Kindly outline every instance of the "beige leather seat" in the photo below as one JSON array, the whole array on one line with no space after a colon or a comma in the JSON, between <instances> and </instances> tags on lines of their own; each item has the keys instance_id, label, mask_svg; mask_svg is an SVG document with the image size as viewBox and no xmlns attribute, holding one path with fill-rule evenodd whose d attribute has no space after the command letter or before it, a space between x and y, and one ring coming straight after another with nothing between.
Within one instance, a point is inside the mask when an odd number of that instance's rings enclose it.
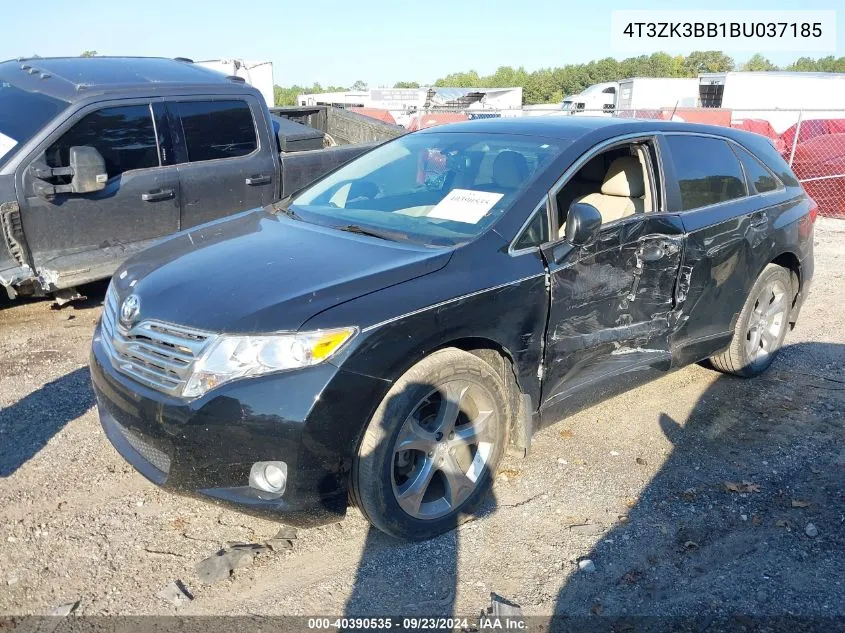
<instances>
[{"instance_id":1,"label":"beige leather seat","mask_svg":"<svg viewBox=\"0 0 845 633\"><path fill-rule=\"evenodd\" d=\"M601 213L603 224L638 213L644 213L644 200L645 188L642 165L638 158L633 156L624 156L616 159L612 162L604 178L600 193L593 193L576 200L592 205Z\"/></svg>"},{"instance_id":2,"label":"beige leather seat","mask_svg":"<svg viewBox=\"0 0 845 633\"><path fill-rule=\"evenodd\" d=\"M509 193L518 189L524 182L528 178L530 170L526 159L522 154L512 150L503 150L496 157L493 162L491 170L492 186L486 188L498 193Z\"/></svg>"},{"instance_id":3,"label":"beige leather seat","mask_svg":"<svg viewBox=\"0 0 845 633\"><path fill-rule=\"evenodd\" d=\"M566 213L573 202L590 194L599 192L601 188L606 171L604 156L600 155L588 161L559 192L557 198L557 206L560 214L559 224L562 228L565 224Z\"/></svg>"}]
</instances>

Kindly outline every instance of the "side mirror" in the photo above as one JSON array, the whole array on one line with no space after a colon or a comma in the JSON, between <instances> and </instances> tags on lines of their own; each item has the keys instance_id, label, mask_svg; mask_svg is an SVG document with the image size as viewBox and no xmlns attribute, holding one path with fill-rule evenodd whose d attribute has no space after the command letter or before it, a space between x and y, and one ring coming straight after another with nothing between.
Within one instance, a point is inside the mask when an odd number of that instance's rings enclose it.
<instances>
[{"instance_id":1,"label":"side mirror","mask_svg":"<svg viewBox=\"0 0 845 633\"><path fill-rule=\"evenodd\" d=\"M594 206L581 202L571 204L567 217L565 231L565 237L566 241L573 245L578 247L583 246L593 241L598 235L602 222L602 217L600 213Z\"/></svg>"},{"instance_id":2,"label":"side mirror","mask_svg":"<svg viewBox=\"0 0 845 633\"><path fill-rule=\"evenodd\" d=\"M36 194L46 198L62 193L72 193L81 194L95 192L104 189L108 178L104 159L97 149L89 146L74 146L69 149L69 167L49 167L42 160L30 166L29 172L34 178L33 189ZM54 178L63 178L62 184L54 184Z\"/></svg>"},{"instance_id":3,"label":"side mirror","mask_svg":"<svg viewBox=\"0 0 845 633\"><path fill-rule=\"evenodd\" d=\"M69 159L72 179L71 184L71 193L88 193L103 190L108 179L104 158L96 148L88 146L75 146L70 148Z\"/></svg>"}]
</instances>

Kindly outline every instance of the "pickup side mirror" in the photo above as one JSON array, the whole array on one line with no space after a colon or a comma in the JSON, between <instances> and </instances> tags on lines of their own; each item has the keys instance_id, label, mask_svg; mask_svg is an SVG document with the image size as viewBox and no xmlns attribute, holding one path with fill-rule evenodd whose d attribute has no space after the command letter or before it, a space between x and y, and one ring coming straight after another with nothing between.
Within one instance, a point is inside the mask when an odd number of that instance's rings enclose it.
<instances>
[{"instance_id":1,"label":"pickup side mirror","mask_svg":"<svg viewBox=\"0 0 845 633\"><path fill-rule=\"evenodd\" d=\"M69 154L72 179L71 183L72 193L89 193L104 189L108 177L104 159L96 148L88 146L75 146L70 148Z\"/></svg>"},{"instance_id":2,"label":"pickup side mirror","mask_svg":"<svg viewBox=\"0 0 845 633\"><path fill-rule=\"evenodd\" d=\"M108 177L104 159L96 148L88 146L74 146L69 149L69 166L50 168L40 161L30 166L29 171L34 178L33 189L36 194L45 197L50 197L60 193L70 193L81 194L99 191L105 188ZM70 178L70 184L54 184L50 180L59 177Z\"/></svg>"},{"instance_id":3,"label":"pickup side mirror","mask_svg":"<svg viewBox=\"0 0 845 633\"><path fill-rule=\"evenodd\" d=\"M571 205L567 215L565 230L565 240L576 247L584 246L594 240L598 235L602 222L602 217L599 211L593 206L589 204L581 202L576 202Z\"/></svg>"}]
</instances>

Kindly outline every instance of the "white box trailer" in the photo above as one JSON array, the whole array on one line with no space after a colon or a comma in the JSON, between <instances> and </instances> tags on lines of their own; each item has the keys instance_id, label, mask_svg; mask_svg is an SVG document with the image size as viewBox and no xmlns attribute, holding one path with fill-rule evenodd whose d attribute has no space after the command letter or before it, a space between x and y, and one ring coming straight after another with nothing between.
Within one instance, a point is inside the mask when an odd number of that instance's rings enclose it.
<instances>
[{"instance_id":1,"label":"white box trailer","mask_svg":"<svg viewBox=\"0 0 845 633\"><path fill-rule=\"evenodd\" d=\"M655 109L681 107L694 107L698 105L699 82L698 78L642 78L638 77L620 81L617 95L616 110L645 109Z\"/></svg>"},{"instance_id":2,"label":"white box trailer","mask_svg":"<svg viewBox=\"0 0 845 633\"><path fill-rule=\"evenodd\" d=\"M760 119L769 121L778 134L797 123L800 111L802 120L817 119L845 119L845 73L787 72L768 72L701 73L699 89L701 104L706 107L719 107L733 110L732 119Z\"/></svg>"},{"instance_id":3,"label":"white box trailer","mask_svg":"<svg viewBox=\"0 0 845 633\"><path fill-rule=\"evenodd\" d=\"M224 75L241 77L248 83L259 90L263 96L268 107L274 107L274 82L272 61L253 61L236 58L219 59L196 61L195 64L223 73Z\"/></svg>"}]
</instances>

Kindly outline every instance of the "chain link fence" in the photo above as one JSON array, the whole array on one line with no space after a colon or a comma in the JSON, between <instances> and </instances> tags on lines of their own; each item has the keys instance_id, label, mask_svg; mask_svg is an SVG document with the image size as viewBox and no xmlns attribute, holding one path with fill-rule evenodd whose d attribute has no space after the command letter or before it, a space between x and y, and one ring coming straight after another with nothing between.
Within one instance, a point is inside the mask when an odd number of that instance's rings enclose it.
<instances>
[{"instance_id":1,"label":"chain link fence","mask_svg":"<svg viewBox=\"0 0 845 633\"><path fill-rule=\"evenodd\" d=\"M523 117L554 116L591 116L661 120L674 120L736 128L760 134L768 138L791 167L809 195L817 202L821 216L845 218L845 110L792 110L770 109L738 110L734 109L681 107L675 108L618 110L607 108L592 110L586 109L567 111L556 105L542 106L527 106L521 109L505 110L475 109L434 109L416 113L411 119L408 129L412 130L464 120Z\"/></svg>"}]
</instances>

